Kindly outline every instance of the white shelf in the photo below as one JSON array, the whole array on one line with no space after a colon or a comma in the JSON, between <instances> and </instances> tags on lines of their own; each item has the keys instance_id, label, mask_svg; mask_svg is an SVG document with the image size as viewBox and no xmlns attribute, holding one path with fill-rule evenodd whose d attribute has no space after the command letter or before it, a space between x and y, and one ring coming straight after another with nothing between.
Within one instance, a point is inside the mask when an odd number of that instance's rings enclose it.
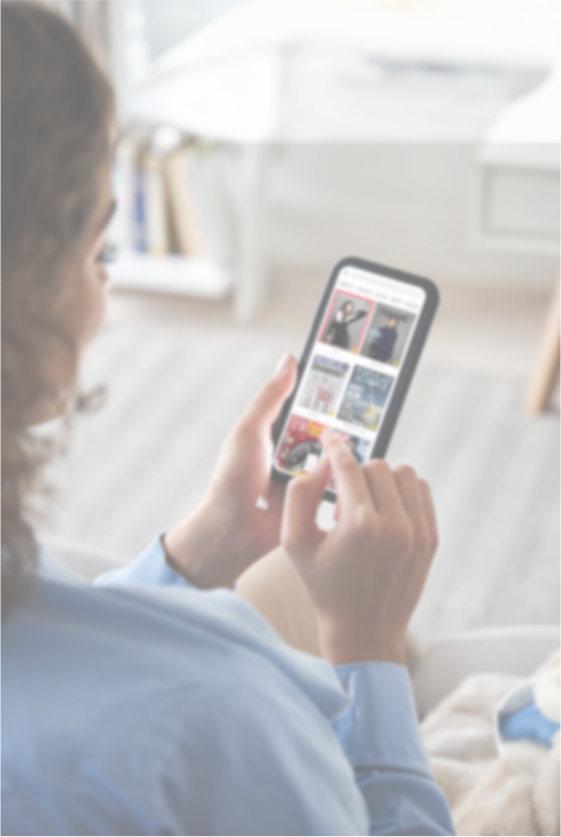
<instances>
[{"instance_id":1,"label":"white shelf","mask_svg":"<svg viewBox=\"0 0 561 837\"><path fill-rule=\"evenodd\" d=\"M122 255L113 263L109 265L110 285L113 288L213 299L223 298L230 291L232 284L229 272L207 260L195 259L177 255L171 255L161 258L138 254Z\"/></svg>"}]
</instances>

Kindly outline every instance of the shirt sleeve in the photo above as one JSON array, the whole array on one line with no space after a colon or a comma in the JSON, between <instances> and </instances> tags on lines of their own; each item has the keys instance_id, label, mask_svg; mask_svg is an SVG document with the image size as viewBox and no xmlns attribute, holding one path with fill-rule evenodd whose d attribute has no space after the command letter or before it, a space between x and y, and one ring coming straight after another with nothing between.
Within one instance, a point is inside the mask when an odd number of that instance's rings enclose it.
<instances>
[{"instance_id":1,"label":"shirt sleeve","mask_svg":"<svg viewBox=\"0 0 561 837\"><path fill-rule=\"evenodd\" d=\"M197 589L171 567L166 560L166 556L160 536L152 541L146 549L131 563L124 567L104 573L95 580L94 584L98 586L127 586L131 585L150 586L169 586L186 587L192 589Z\"/></svg>"},{"instance_id":2,"label":"shirt sleeve","mask_svg":"<svg viewBox=\"0 0 561 837\"><path fill-rule=\"evenodd\" d=\"M389 663L357 663L338 667L336 671L340 682L352 699L350 707L332 723L367 807L370 834L418 835L454 834L449 807L445 796L436 784L420 735L410 683L405 667ZM101 586L166 586L196 589L168 565L160 538L156 538L129 566L103 574L94 583ZM338 776L336 782L330 782L329 758L323 753L323 772L316 764L314 770L304 771L301 764L298 771L307 775L299 794L301 805L309 812L305 819L308 833L328 833L325 809L320 816L316 800L325 796L325 786L315 793L310 777L324 774L325 783L330 786L345 787L344 777ZM359 810L347 798L342 810L329 812L329 833L361 833ZM319 734L309 746L309 751L315 753L322 738ZM305 741L299 740L300 763L306 750ZM293 797L291 808L298 808ZM278 741L275 750L282 748ZM276 762L272 752L271 763Z\"/></svg>"},{"instance_id":3,"label":"shirt sleeve","mask_svg":"<svg viewBox=\"0 0 561 837\"><path fill-rule=\"evenodd\" d=\"M405 667L397 664L365 662L340 666L336 669L340 682L353 699L351 705L333 724L347 758L353 768L368 809L370 834L417 835L451 835L455 833L447 800L443 792L437 785L422 742L409 678Z\"/></svg>"}]
</instances>

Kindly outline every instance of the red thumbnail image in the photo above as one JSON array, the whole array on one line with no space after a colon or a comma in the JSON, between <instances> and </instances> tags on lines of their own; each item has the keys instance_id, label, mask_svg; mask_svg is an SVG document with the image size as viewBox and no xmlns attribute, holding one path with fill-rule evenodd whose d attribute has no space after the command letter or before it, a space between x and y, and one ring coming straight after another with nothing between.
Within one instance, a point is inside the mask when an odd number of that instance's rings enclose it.
<instances>
[{"instance_id":1,"label":"red thumbnail image","mask_svg":"<svg viewBox=\"0 0 561 837\"><path fill-rule=\"evenodd\" d=\"M371 314L375 304L374 300L345 291L338 290L334 294L320 333L319 341L350 352L357 353L363 341Z\"/></svg>"},{"instance_id":2,"label":"red thumbnail image","mask_svg":"<svg viewBox=\"0 0 561 837\"><path fill-rule=\"evenodd\" d=\"M320 441L320 437L327 427L317 422L293 414L290 418L276 456L276 464L278 468L289 472L296 476L310 472L318 461L322 454L322 447ZM364 465L368 459L372 443L370 439L336 430L334 432L345 441L359 464ZM329 483L330 488L334 486L332 478Z\"/></svg>"},{"instance_id":3,"label":"red thumbnail image","mask_svg":"<svg viewBox=\"0 0 561 837\"><path fill-rule=\"evenodd\" d=\"M322 450L320 439L323 432L327 429L325 425L299 416L292 415L289 420L276 457L277 467L296 475L310 472L321 456Z\"/></svg>"}]
</instances>

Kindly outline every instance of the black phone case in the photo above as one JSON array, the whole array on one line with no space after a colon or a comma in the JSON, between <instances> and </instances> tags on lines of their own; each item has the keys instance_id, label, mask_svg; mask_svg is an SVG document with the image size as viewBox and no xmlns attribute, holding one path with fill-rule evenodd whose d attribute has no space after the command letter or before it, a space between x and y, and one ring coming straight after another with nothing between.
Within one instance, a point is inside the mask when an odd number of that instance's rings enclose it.
<instances>
[{"instance_id":1,"label":"black phone case","mask_svg":"<svg viewBox=\"0 0 561 837\"><path fill-rule=\"evenodd\" d=\"M298 365L298 378L293 393L284 404L280 415L273 427L273 440L275 450L307 364L312 351L336 282L340 271L346 267L354 267L421 288L426 292L426 300L420 315L405 359L396 382L396 388L385 415L372 452L371 459L382 459L385 455L425 342L439 303L439 292L435 284L430 280L389 267L354 257L347 257L336 264L332 272L316 314L304 351ZM273 465L271 474L275 480L286 483L295 477L277 469ZM327 488L323 498L335 502L336 492Z\"/></svg>"}]
</instances>

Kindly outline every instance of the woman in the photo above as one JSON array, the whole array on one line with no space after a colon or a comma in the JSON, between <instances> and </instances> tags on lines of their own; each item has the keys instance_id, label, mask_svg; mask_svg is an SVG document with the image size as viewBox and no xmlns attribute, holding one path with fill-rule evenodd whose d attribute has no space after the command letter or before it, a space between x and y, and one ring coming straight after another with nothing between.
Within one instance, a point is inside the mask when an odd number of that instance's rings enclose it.
<instances>
[{"instance_id":1,"label":"woman","mask_svg":"<svg viewBox=\"0 0 561 837\"><path fill-rule=\"evenodd\" d=\"M324 342L328 343L337 347L348 350L351 344L349 330L349 326L366 316L367 312L363 310L355 313L355 304L348 299L339 309L327 328L324 337Z\"/></svg>"},{"instance_id":2,"label":"woman","mask_svg":"<svg viewBox=\"0 0 561 837\"><path fill-rule=\"evenodd\" d=\"M107 575L97 587L86 586L41 555L27 517L30 492L50 451L39 446L29 427L67 412L75 401L79 359L102 321L107 276L103 264L108 220L111 213L110 156L113 104L110 86L69 25L43 7L25 2L2 3L3 228L4 258L2 452L2 556L3 646L2 831L11 834L261 834L452 833L448 807L432 776L420 740L403 660L403 642L408 620L421 591L436 545L436 526L428 487L409 468L392 472L381 462L361 468L337 438L324 439L325 455L314 473L293 482L286 494L268 487L270 427L295 382L296 363L287 355L225 440L206 500L124 570ZM314 602L324 661L294 652L283 644L256 612L230 589L242 571L281 540L290 554ZM339 523L328 535L317 530L314 516L332 469L340 491ZM268 497L269 511L255 508L260 494Z\"/></svg>"},{"instance_id":3,"label":"woman","mask_svg":"<svg viewBox=\"0 0 561 837\"><path fill-rule=\"evenodd\" d=\"M367 352L367 356L374 360L386 363L391 362L393 353L397 339L399 335L397 329L398 322L396 317L390 316L385 326L379 329L370 343Z\"/></svg>"}]
</instances>

